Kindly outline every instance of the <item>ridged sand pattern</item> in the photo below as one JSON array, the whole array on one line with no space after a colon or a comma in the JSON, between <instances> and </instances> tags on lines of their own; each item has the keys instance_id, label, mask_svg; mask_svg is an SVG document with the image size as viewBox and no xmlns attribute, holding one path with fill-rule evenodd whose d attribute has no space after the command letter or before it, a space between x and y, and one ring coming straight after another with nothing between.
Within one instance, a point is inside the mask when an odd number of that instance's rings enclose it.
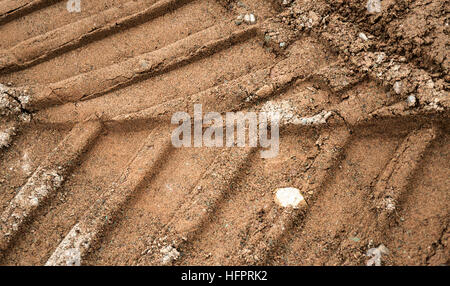
<instances>
[{"instance_id":1,"label":"ridged sand pattern","mask_svg":"<svg viewBox=\"0 0 450 286\"><path fill-rule=\"evenodd\" d=\"M440 265L449 263L449 129L448 22L442 12L446 1L395 1L369 13L365 1L191 0L81 1L81 12L68 12L65 1L2 0L0 8L0 265L365 265L381 243L389 250L380 256L381 265ZM261 158L262 147L173 147L171 116L180 111L194 114L194 104L202 104L202 112L280 112L280 148L276 158ZM294 208L279 201L289 198L288 190L295 193L298 205ZM277 198L277 190L286 190Z\"/></svg>"}]
</instances>

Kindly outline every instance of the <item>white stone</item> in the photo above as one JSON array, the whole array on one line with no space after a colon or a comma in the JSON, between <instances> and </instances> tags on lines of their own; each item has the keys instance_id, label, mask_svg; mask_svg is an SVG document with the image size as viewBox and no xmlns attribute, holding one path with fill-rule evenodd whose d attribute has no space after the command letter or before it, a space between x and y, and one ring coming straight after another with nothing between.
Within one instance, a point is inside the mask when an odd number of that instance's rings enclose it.
<instances>
[{"instance_id":1,"label":"white stone","mask_svg":"<svg viewBox=\"0 0 450 286\"><path fill-rule=\"evenodd\" d=\"M2 149L4 147L8 147L11 141L12 137L15 133L15 129L16 128L12 127L5 130L1 131L0 132L0 149Z\"/></svg>"},{"instance_id":2,"label":"white stone","mask_svg":"<svg viewBox=\"0 0 450 286\"><path fill-rule=\"evenodd\" d=\"M363 32L359 33L358 37L359 35L359 39L360 38L364 41L368 41L368 37L363 33L361 33Z\"/></svg>"},{"instance_id":3,"label":"white stone","mask_svg":"<svg viewBox=\"0 0 450 286\"><path fill-rule=\"evenodd\" d=\"M246 22L248 24L255 24L256 22L256 18L254 14L245 14L244 17L244 22Z\"/></svg>"},{"instance_id":4,"label":"white stone","mask_svg":"<svg viewBox=\"0 0 450 286\"><path fill-rule=\"evenodd\" d=\"M171 263L173 261L179 258L180 254L177 250L177 249L169 245L170 246L163 247L160 251L160 253L164 254L163 259L162 257L161 261L163 265L167 265Z\"/></svg>"},{"instance_id":5,"label":"white stone","mask_svg":"<svg viewBox=\"0 0 450 286\"><path fill-rule=\"evenodd\" d=\"M289 187L285 188L280 188L276 190L275 197L275 202L279 205L283 207L288 207L299 208L300 204L304 201L304 197L301 195L299 190L295 188Z\"/></svg>"},{"instance_id":6,"label":"white stone","mask_svg":"<svg viewBox=\"0 0 450 286\"><path fill-rule=\"evenodd\" d=\"M381 1L379 0L368 0L366 6L369 13L381 13Z\"/></svg>"},{"instance_id":7,"label":"white stone","mask_svg":"<svg viewBox=\"0 0 450 286\"><path fill-rule=\"evenodd\" d=\"M383 52L382 52L378 54L377 55L376 63L378 64L381 64L384 60L386 56L387 55Z\"/></svg>"},{"instance_id":8,"label":"white stone","mask_svg":"<svg viewBox=\"0 0 450 286\"><path fill-rule=\"evenodd\" d=\"M373 266L373 265L377 266L381 266L381 259L383 254L389 254L389 250L382 244L380 246L376 248L372 248L368 250L366 255L369 257L371 257L366 263L367 266Z\"/></svg>"},{"instance_id":9,"label":"white stone","mask_svg":"<svg viewBox=\"0 0 450 286\"><path fill-rule=\"evenodd\" d=\"M306 117L296 118L296 120L293 120L293 124L308 125L313 125L326 124L326 123L328 119L332 114L332 112L328 111L323 111L311 117Z\"/></svg>"},{"instance_id":10,"label":"white stone","mask_svg":"<svg viewBox=\"0 0 450 286\"><path fill-rule=\"evenodd\" d=\"M402 92L402 83L399 81L398 81L394 83L393 88L396 93L399 94Z\"/></svg>"},{"instance_id":11,"label":"white stone","mask_svg":"<svg viewBox=\"0 0 450 286\"><path fill-rule=\"evenodd\" d=\"M415 96L411 95L407 97L407 103L409 107L414 107L416 105L417 101Z\"/></svg>"}]
</instances>

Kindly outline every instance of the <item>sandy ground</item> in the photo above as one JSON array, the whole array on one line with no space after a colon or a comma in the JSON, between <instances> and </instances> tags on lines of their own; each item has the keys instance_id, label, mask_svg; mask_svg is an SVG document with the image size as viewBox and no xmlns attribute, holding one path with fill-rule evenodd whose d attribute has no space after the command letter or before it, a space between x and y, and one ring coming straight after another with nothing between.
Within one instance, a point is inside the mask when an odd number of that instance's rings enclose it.
<instances>
[{"instance_id":1,"label":"sandy ground","mask_svg":"<svg viewBox=\"0 0 450 286\"><path fill-rule=\"evenodd\" d=\"M68 12L66 0L4 0L0 2L0 220L0 264L5 265L401 265L441 265L449 263L450 178L449 95L449 2L443 0L365 1L289 0L201 0L81 1L80 12ZM194 102L203 104L203 112L260 111L270 109L282 112L279 156L264 159L260 155L261 147L226 147L175 148L170 141L172 114L180 110L192 114ZM304 199L297 208L281 206L275 197L277 189L296 188Z\"/></svg>"}]
</instances>

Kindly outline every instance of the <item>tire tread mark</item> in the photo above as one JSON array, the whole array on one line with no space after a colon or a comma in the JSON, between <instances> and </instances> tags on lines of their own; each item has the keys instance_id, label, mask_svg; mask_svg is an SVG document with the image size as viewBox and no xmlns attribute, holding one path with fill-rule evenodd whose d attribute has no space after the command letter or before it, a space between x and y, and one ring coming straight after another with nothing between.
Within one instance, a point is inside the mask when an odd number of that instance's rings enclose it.
<instances>
[{"instance_id":1,"label":"tire tread mark","mask_svg":"<svg viewBox=\"0 0 450 286\"><path fill-rule=\"evenodd\" d=\"M4 211L0 217L0 250L5 250L13 239L21 229L24 223L32 217L37 208L59 189L67 176L80 159L82 153L86 151L97 137L102 129L102 125L97 121L87 121L76 125L57 147L50 154L31 176L28 180L25 185L23 185Z\"/></svg>"}]
</instances>

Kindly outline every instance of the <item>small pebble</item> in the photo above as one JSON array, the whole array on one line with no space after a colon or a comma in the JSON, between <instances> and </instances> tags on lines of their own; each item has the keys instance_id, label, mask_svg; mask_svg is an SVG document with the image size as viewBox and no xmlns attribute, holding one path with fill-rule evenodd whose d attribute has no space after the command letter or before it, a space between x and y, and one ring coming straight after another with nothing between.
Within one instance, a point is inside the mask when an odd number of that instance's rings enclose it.
<instances>
[{"instance_id":1,"label":"small pebble","mask_svg":"<svg viewBox=\"0 0 450 286\"><path fill-rule=\"evenodd\" d=\"M376 62L377 64L381 64L384 60L386 56L387 55L383 52L382 52L378 54L377 57Z\"/></svg>"},{"instance_id":2,"label":"small pebble","mask_svg":"<svg viewBox=\"0 0 450 286\"><path fill-rule=\"evenodd\" d=\"M256 22L256 18L254 14L245 14L244 17L244 22L246 22L248 24L255 24Z\"/></svg>"},{"instance_id":3,"label":"small pebble","mask_svg":"<svg viewBox=\"0 0 450 286\"><path fill-rule=\"evenodd\" d=\"M299 190L295 188L289 187L287 188L280 188L276 190L275 198L275 202L279 205L283 207L292 207L295 209L299 208L299 207L301 203L305 203L304 197L301 195Z\"/></svg>"},{"instance_id":4,"label":"small pebble","mask_svg":"<svg viewBox=\"0 0 450 286\"><path fill-rule=\"evenodd\" d=\"M359 39L360 38L364 41L368 41L368 37L363 33L361 33L363 32L359 33L358 37L359 35Z\"/></svg>"},{"instance_id":5,"label":"small pebble","mask_svg":"<svg viewBox=\"0 0 450 286\"><path fill-rule=\"evenodd\" d=\"M241 25L243 21L244 16L242 14L240 15L236 18L235 23L237 25Z\"/></svg>"},{"instance_id":6,"label":"small pebble","mask_svg":"<svg viewBox=\"0 0 450 286\"><path fill-rule=\"evenodd\" d=\"M161 261L163 265L167 265L171 263L172 261L176 260L180 257L180 253L177 250L177 249L169 245L161 249L160 252L161 253L164 255Z\"/></svg>"},{"instance_id":7,"label":"small pebble","mask_svg":"<svg viewBox=\"0 0 450 286\"><path fill-rule=\"evenodd\" d=\"M243 2L239 1L238 0L237 5L240 7L246 8L246 6Z\"/></svg>"},{"instance_id":8,"label":"small pebble","mask_svg":"<svg viewBox=\"0 0 450 286\"><path fill-rule=\"evenodd\" d=\"M370 13L381 13L381 1L379 0L368 0L367 3L366 8L367 6L367 11Z\"/></svg>"},{"instance_id":9,"label":"small pebble","mask_svg":"<svg viewBox=\"0 0 450 286\"><path fill-rule=\"evenodd\" d=\"M366 263L367 266L381 266L382 264L382 255L387 255L389 254L389 250L382 244L378 246L380 247L374 248L372 248L367 251L366 256L371 257Z\"/></svg>"},{"instance_id":10,"label":"small pebble","mask_svg":"<svg viewBox=\"0 0 450 286\"><path fill-rule=\"evenodd\" d=\"M398 81L394 83L393 88L396 93L396 94L400 94L402 90L402 83L399 81Z\"/></svg>"},{"instance_id":11,"label":"small pebble","mask_svg":"<svg viewBox=\"0 0 450 286\"><path fill-rule=\"evenodd\" d=\"M407 97L407 103L409 107L413 107L416 106L417 102L416 97L412 95L411 95Z\"/></svg>"}]
</instances>

